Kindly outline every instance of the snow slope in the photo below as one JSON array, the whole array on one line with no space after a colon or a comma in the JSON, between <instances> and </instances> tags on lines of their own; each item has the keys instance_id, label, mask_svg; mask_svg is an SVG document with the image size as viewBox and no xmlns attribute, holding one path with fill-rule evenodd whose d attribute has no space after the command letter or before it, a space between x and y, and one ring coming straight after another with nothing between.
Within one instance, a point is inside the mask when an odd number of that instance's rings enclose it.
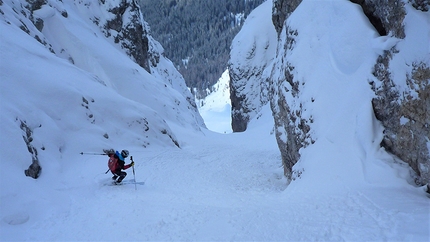
<instances>
[{"instance_id":1,"label":"snow slope","mask_svg":"<svg viewBox=\"0 0 430 242\"><path fill-rule=\"evenodd\" d=\"M105 38L99 27L93 23L90 15L96 12L102 17L100 6L86 2L60 2L52 1L34 14L44 19L44 27L40 33L26 17L30 14L19 1L10 0L1 5L1 32L9 34L1 36L1 82L2 136L1 143L5 148L1 152L7 160L12 160L16 154L7 154L7 150L19 150L18 155L23 159L29 155L23 142L19 147L10 147L10 139L21 139L20 121L26 122L33 131L34 145L39 149L54 149L56 158L66 155L68 151L75 152L72 147L89 147L99 150L103 147L116 145L122 139L128 139L143 146L155 144L175 145L176 139L167 122L178 123L198 131L204 124L196 109L189 106L190 93L184 94L184 81L181 76L167 75L175 72L173 65L162 57L157 70L164 70L166 80L155 72L151 75L131 60L120 47L115 45L112 40ZM70 137L84 137L90 135L77 144L68 142ZM47 47L36 41L33 35L37 35ZM23 23L28 30L28 34L21 30ZM67 19L61 15L60 11L67 11ZM51 132L50 136L43 136L47 132Z\"/></svg>"},{"instance_id":2,"label":"snow slope","mask_svg":"<svg viewBox=\"0 0 430 242\"><path fill-rule=\"evenodd\" d=\"M227 69L222 75L218 82L213 86L212 90L209 95L202 100L196 100L197 105L200 113L205 122L207 129L220 133L232 133L231 120L231 109L230 92L229 83L230 79Z\"/></svg>"},{"instance_id":3,"label":"snow slope","mask_svg":"<svg viewBox=\"0 0 430 242\"><path fill-rule=\"evenodd\" d=\"M352 112L345 120L339 119L332 126L354 124L349 133L335 132L303 154L307 161L300 164L305 171L301 177L287 185L273 131L273 120L269 106L263 107L260 117L251 121L246 132L224 135L205 130L198 130L175 117L177 113L185 115L182 106L172 105L171 101L177 97L165 83L144 72L121 52L100 41L89 48L81 48L83 52L95 51L100 58L90 61L96 66L100 64L107 73L124 77L124 82L102 85L93 74L53 55L16 26L0 20L0 32L9 34L0 37L1 64L0 69L1 80L0 175L0 240L5 241L58 241L197 240L313 241L317 240L394 241L430 241L429 200L422 189L411 186L405 181L409 171L400 164L365 159L365 163L341 164L320 162L321 157L339 158L378 153L379 158L386 157L370 141L381 131L377 125L374 133L362 133L358 136L363 153L357 153L357 143L349 142L351 135L361 132L360 124L372 129L371 114L360 117L359 122L354 122L354 113L347 104L338 106L343 113ZM98 155L79 155L80 152L97 152L106 147L129 150L135 161L135 178L146 185L108 186L111 175L107 173L107 157ZM33 145L38 149L43 171L38 179L26 178L23 171L30 165L31 157L22 139L23 133L16 118L24 118L33 130ZM168 128L180 142L181 150L172 144L170 138L157 130ZM95 29L85 25L94 32L83 35L90 40L76 43L92 44ZM352 95L358 103L361 99L358 94L338 91L343 95ZM133 179L133 172L128 170L127 179ZM108 54L114 62L100 57ZM343 145L338 150L331 142ZM382 177L389 179L389 183L379 181ZM358 112L367 113L364 105ZM137 81L143 78L147 81L143 84ZM102 138L105 133L109 134L109 139ZM143 97L138 90L146 90Z\"/></svg>"},{"instance_id":4,"label":"snow slope","mask_svg":"<svg viewBox=\"0 0 430 242\"><path fill-rule=\"evenodd\" d=\"M294 182L287 188L274 138L270 133L272 126L270 111L266 106L263 115L258 121L251 121L248 132L225 135L205 131L205 136L196 135L184 130L179 136L187 141L182 149L154 147L144 149L138 146L127 145L136 162L135 172L137 181L144 181L145 185L136 188L132 185L106 186L111 176L104 174L107 158L102 156L85 156L76 161L70 157L63 158L63 162L76 162L85 163L85 169L70 166L61 171L61 175L53 182L44 176L37 180L9 175L8 180L14 183L2 181L2 194L0 230L2 240L8 241L21 240L84 240L88 241L101 240L191 240L198 241L218 240L295 241L299 240L412 241L429 241L428 209L429 199L412 186L379 186L367 185L355 186L354 181L343 180L343 185L332 190L313 189L308 183ZM336 172L342 173L342 168L331 167ZM373 174L374 179L385 174ZM320 170L323 175L328 169ZM129 178L134 177L129 170Z\"/></svg>"}]
</instances>

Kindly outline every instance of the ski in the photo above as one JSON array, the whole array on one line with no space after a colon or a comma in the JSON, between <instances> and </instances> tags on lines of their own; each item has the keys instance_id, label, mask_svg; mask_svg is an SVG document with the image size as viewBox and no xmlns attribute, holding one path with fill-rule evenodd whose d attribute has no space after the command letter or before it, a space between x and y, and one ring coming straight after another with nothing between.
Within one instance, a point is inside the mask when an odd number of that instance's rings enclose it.
<instances>
[{"instance_id":1,"label":"ski","mask_svg":"<svg viewBox=\"0 0 430 242\"><path fill-rule=\"evenodd\" d=\"M144 182L136 182L133 180L124 180L120 183L117 183L113 181L109 183L108 183L104 185L110 186L114 186L129 185L134 185L132 184L140 185L144 185Z\"/></svg>"}]
</instances>

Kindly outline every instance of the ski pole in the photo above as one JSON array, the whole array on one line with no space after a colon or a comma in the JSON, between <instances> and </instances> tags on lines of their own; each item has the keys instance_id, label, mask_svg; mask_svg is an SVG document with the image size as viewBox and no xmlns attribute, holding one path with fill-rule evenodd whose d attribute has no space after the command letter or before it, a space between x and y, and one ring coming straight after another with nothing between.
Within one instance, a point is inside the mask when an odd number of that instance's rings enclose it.
<instances>
[{"instance_id":1,"label":"ski pole","mask_svg":"<svg viewBox=\"0 0 430 242\"><path fill-rule=\"evenodd\" d=\"M137 190L137 188L135 174L134 164L133 163L132 169L134 177L135 190ZM132 156L130 156L131 161L134 163Z\"/></svg>"},{"instance_id":2,"label":"ski pole","mask_svg":"<svg viewBox=\"0 0 430 242\"><path fill-rule=\"evenodd\" d=\"M84 152L79 153L82 155L108 155L104 153L94 153Z\"/></svg>"}]
</instances>

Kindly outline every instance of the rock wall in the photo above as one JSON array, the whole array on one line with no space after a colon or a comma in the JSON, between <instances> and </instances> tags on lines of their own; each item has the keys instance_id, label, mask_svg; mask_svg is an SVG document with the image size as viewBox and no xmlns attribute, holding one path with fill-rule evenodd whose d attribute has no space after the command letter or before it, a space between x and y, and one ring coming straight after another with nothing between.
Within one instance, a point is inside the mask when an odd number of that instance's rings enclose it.
<instances>
[{"instance_id":1,"label":"rock wall","mask_svg":"<svg viewBox=\"0 0 430 242\"><path fill-rule=\"evenodd\" d=\"M184 78L177 70L171 61L164 56L164 49L159 42L153 39L150 33L150 26L144 21L140 7L136 0L116 0L116 2L101 1L100 3L108 12L114 16L104 24L99 23L99 25L106 36L114 39L115 43L119 44L134 61L154 76L164 81L167 85L171 86L181 93L187 100L188 109L193 111L200 126L204 126L204 122L198 113L197 106L191 93L186 86Z\"/></svg>"},{"instance_id":2,"label":"rock wall","mask_svg":"<svg viewBox=\"0 0 430 242\"><path fill-rule=\"evenodd\" d=\"M380 35L385 35L393 39L397 39L397 43L383 51L376 60L373 71L369 78L370 87L375 93L375 97L372 101L375 115L381 122L385 129L381 146L409 164L418 175L417 184L424 184L429 182L430 175L430 97L430 68L430 53L425 51L425 40L423 51L413 58L406 58L408 52L402 49L406 45L412 45L405 29L406 11L421 11L425 13L429 8L429 1L412 1L405 3L399 0L350 0L362 7L364 13ZM300 3L302 1L291 1L273 0L273 5L272 21L277 31L279 40L276 59L279 64L274 66L281 75L272 75L270 82L270 101L275 123L276 138L281 152L285 175L290 179L294 179L293 168L300 158L300 149L306 147L314 142L309 125L313 120L302 117L301 106L296 97L300 96L300 88L306 80L295 80L295 66L288 61L287 53L293 52L296 37L300 35L300 31L291 28L285 21ZM423 34L429 29L421 29Z\"/></svg>"},{"instance_id":3,"label":"rock wall","mask_svg":"<svg viewBox=\"0 0 430 242\"><path fill-rule=\"evenodd\" d=\"M393 36L399 38L405 38L404 25L403 21L406 14L403 2L399 0L349 0L352 2L358 4L362 7L364 13L375 28L381 36L386 35Z\"/></svg>"},{"instance_id":4,"label":"rock wall","mask_svg":"<svg viewBox=\"0 0 430 242\"><path fill-rule=\"evenodd\" d=\"M302 1L303 0L273 0L272 19L272 21L278 34L279 35L282 30L284 26L284 23L287 18L297 7Z\"/></svg>"},{"instance_id":5,"label":"rock wall","mask_svg":"<svg viewBox=\"0 0 430 242\"><path fill-rule=\"evenodd\" d=\"M416 172L418 176L416 183L421 185L430 182L430 152L429 154L430 129L430 62L429 53L422 53L423 55L411 60L402 60L406 73L400 78L396 77L393 73L398 66L399 59L404 59L402 51L395 46L379 56L374 67L373 75L376 77L376 81L371 81L372 90L374 91L376 96L372 101L375 115L382 123L385 129L384 134L385 134L381 144L385 149L409 164L412 169ZM390 1L365 1L369 9L382 21L384 27L389 35L402 39L406 38L404 19L406 15L406 5L401 1L392 0ZM426 3L418 1L411 4L416 10L426 12L430 3ZM367 9L364 5L363 9ZM408 88L401 88L404 86Z\"/></svg>"},{"instance_id":6,"label":"rock wall","mask_svg":"<svg viewBox=\"0 0 430 242\"><path fill-rule=\"evenodd\" d=\"M101 1L101 5L108 5L106 10L114 16L105 23L102 27L107 37L113 36L115 43L119 43L123 49L127 52L128 55L134 58L134 61L150 73L148 50L149 50L148 41L148 32L143 20L139 5L137 4L135 0L124 0L111 7L109 5L112 3L105 3L105 1Z\"/></svg>"},{"instance_id":7,"label":"rock wall","mask_svg":"<svg viewBox=\"0 0 430 242\"><path fill-rule=\"evenodd\" d=\"M375 92L376 96L372 101L372 103L376 117L381 121L385 128L384 137L381 144L385 149L409 164L419 177L416 181L417 184L424 184L429 182L430 178L430 158L428 145L430 138L430 70L428 63L418 62L411 63L413 68L410 76L407 76L405 81L410 88L410 90L400 91L390 78L389 65L389 60L395 52L391 50L378 58L378 62L375 66L374 74L377 78L379 82L380 87L375 87L375 83L372 83L372 88Z\"/></svg>"},{"instance_id":8,"label":"rock wall","mask_svg":"<svg viewBox=\"0 0 430 242\"><path fill-rule=\"evenodd\" d=\"M284 75L278 76L271 76L269 94L270 103L275 123L275 136L281 153L282 163L284 170L284 175L289 179L293 178L292 169L300 158L299 150L308 145L310 140L309 131L309 127L306 123L305 119L301 119L300 112L293 111L290 106L291 104L287 102L287 95L291 95L296 98L299 95L298 82L294 82L294 67L288 61L286 56L287 52L294 50L295 39L298 34L297 30L289 28L285 22L288 17L297 7L303 1L299 0L294 1L282 0L273 0L272 20L278 35L285 35L285 42L279 41L276 59L280 59L279 63L284 63L284 66L273 66L283 70ZM301 125L299 128L299 122Z\"/></svg>"},{"instance_id":9,"label":"rock wall","mask_svg":"<svg viewBox=\"0 0 430 242\"><path fill-rule=\"evenodd\" d=\"M246 130L249 121L258 115L262 107L268 103L268 81L272 66L272 61L275 55L277 41L276 32L270 20L264 17L270 16L271 10L271 2L265 2L257 8L249 15L242 28L243 30L238 33L234 39L231 46L230 58L228 66L230 78L230 95L232 110L232 128L233 132L241 132Z\"/></svg>"},{"instance_id":10,"label":"rock wall","mask_svg":"<svg viewBox=\"0 0 430 242\"><path fill-rule=\"evenodd\" d=\"M270 83L270 103L275 123L275 134L278 145L281 152L282 163L284 168L284 175L289 179L293 179L293 166L297 163L300 158L299 150L306 147L310 144L315 142L313 137L311 137L309 124L314 121L302 116L303 107L299 100L300 94L299 86L305 85L305 80L299 80L295 79L296 71L294 65L289 62L287 56L289 52L294 50L296 40L295 39L298 35L297 30L291 29L287 25L285 33L285 38L286 42L278 44L278 50L282 47L281 55L277 56L278 60L278 65L275 64L274 68L279 69L280 76L272 75ZM280 62L284 64L279 65Z\"/></svg>"}]
</instances>

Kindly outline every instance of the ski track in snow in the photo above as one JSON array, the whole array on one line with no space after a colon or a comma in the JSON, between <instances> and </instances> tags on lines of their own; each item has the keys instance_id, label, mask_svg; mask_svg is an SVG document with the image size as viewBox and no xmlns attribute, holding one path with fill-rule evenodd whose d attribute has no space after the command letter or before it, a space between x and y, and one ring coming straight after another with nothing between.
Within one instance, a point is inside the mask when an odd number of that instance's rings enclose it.
<instances>
[{"instance_id":1,"label":"ski track in snow","mask_svg":"<svg viewBox=\"0 0 430 242\"><path fill-rule=\"evenodd\" d=\"M346 186L343 190L313 193L296 187L287 188L280 164L280 157L273 136L249 133L224 135L207 132L205 136L191 136L181 149L174 148L138 150L130 150L135 160L136 180L146 182L135 190L134 185L120 186L104 186L111 174L88 172L93 178L77 177L84 180L74 185L54 186L52 198L46 197L45 215L34 218L24 213L8 216L16 216L16 221L21 220L22 224L5 224L6 216L1 223L2 238L8 240L200 240L265 240L309 240L358 240L362 241L377 240L403 240L416 241L422 239L423 231L416 234L412 231L405 233L416 219L422 219L424 224L418 225L418 231L427 227L425 206L429 198L408 194L403 198L398 190L379 189L372 186L362 190L353 189ZM90 162L106 163L105 157L91 157ZM384 192L386 200L372 196ZM52 208L48 205L57 201L63 203ZM127 179L133 179L133 172L129 168Z\"/></svg>"},{"instance_id":2,"label":"ski track in snow","mask_svg":"<svg viewBox=\"0 0 430 242\"><path fill-rule=\"evenodd\" d=\"M319 139L304 150L300 161L293 167L304 174L287 186L275 137L269 134L273 126L270 108L266 108L259 120L252 120L246 132L225 135L205 130L197 134L190 115L184 116L185 105L177 107L178 95L165 90L166 86L146 73L137 71L137 66L114 49L108 49L109 43L93 37L99 30L83 31L88 25L76 32L70 31L81 24L71 23L60 17L45 22L44 32L50 37L50 25L53 33L63 33L86 37L77 42L66 38L59 39L72 50L81 44L92 53L74 52L75 65L84 69L76 69L68 63L60 62L16 26L7 24L0 25L9 34L3 36L0 51L4 60L14 60L4 64L2 77L9 81L1 81L3 106L1 145L3 170L1 174L0 213L0 241L136 241L145 240L180 241L381 241L430 241L430 203L423 190L406 183L407 177L379 147L381 130L375 126L369 102L362 102L369 84L360 82L359 74L369 67L367 51L371 46L369 30L363 29L364 37L345 19L350 2L342 1L334 9L308 8L316 1L303 1L295 12L313 10L310 18L296 19L299 30L317 34L296 58L306 67L305 74L337 82L319 82L312 88L303 91L303 100L315 99L315 105L321 108L307 111L316 117L315 130ZM126 146L115 149L129 149L135 160L136 179L145 185L106 186L112 174L105 174L107 167L107 156L78 156L81 148L96 150L119 144ZM36 130L35 146L44 150L40 155L43 171L37 180L25 177L23 172L28 166L31 158L22 142L22 134L14 121L18 110L25 113L30 126L42 128ZM137 134L139 124L133 129L128 126L117 126L129 120L135 122L131 117L152 117L151 138L142 142L132 142L147 132ZM205 108L213 113L207 113L218 132L231 132L213 114L225 115L230 103L207 103ZM93 97L98 126L89 126L82 110L74 109L83 97ZM164 138L159 141L154 130L159 127L159 132L169 126L180 143L181 149L166 145ZM102 95L98 81L109 87L122 86L121 95ZM325 29L305 27L311 22L328 23ZM124 108L117 118L101 118ZM136 106L130 104L130 98L142 104L135 115ZM111 130L109 142L101 138L106 130ZM135 88L141 78L148 79L143 87ZM70 7L68 20L76 17L74 8ZM11 7L1 11L16 16ZM323 37L327 48L318 48ZM61 84L55 77L61 73L64 79ZM173 105L166 106L162 99L170 100ZM127 179L133 179L133 172L129 169ZM71 103L51 102L51 98ZM60 32L61 23L69 24ZM338 39L349 44L339 46ZM306 58L307 54L315 59L311 62ZM84 87L85 92L77 91L77 87ZM12 0L1 6L11 6ZM90 65L88 60L98 60ZM325 22L332 17L335 21ZM314 54L319 49L321 55ZM126 120L118 120L125 115ZM58 122L62 119L71 122Z\"/></svg>"}]
</instances>

